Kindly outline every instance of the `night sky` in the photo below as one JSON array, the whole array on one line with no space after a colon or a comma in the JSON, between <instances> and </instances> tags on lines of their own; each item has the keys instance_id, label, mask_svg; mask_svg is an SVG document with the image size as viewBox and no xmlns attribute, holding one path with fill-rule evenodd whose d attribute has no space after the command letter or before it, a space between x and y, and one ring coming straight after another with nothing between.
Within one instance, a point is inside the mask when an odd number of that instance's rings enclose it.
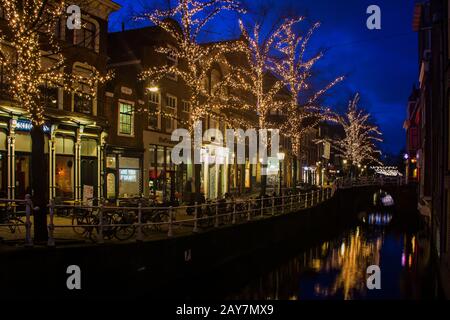
<instances>
[{"instance_id":1,"label":"night sky","mask_svg":"<svg viewBox=\"0 0 450 320\"><path fill-rule=\"evenodd\" d=\"M305 16L306 20L299 25L306 30L313 22L320 21L322 25L316 32L309 45L310 55L320 50L325 51L325 56L317 66L317 77L324 83L342 75L346 76L346 80L328 93L325 103L335 110L344 110L350 97L358 91L361 96L360 106L368 110L373 115L373 119L380 127L384 135L384 142L381 146L385 153L398 154L405 145L405 133L402 127L406 112L406 104L413 85L417 82L418 64L417 59L417 34L411 29L414 0L263 0L259 1L245 1L249 14L242 19L248 23L261 18L261 5L269 9L263 24L267 30L280 17L287 13ZM132 13L142 11L142 3L155 3L155 0L113 0L122 6L121 10L111 15L110 24L110 31L119 31L123 21L127 29L146 25L145 23L132 21ZM204 34L204 40L215 40L235 38L239 34L236 14L224 14L207 27L208 32ZM367 6L377 4L381 9L381 30L370 30L366 28Z\"/></svg>"}]
</instances>

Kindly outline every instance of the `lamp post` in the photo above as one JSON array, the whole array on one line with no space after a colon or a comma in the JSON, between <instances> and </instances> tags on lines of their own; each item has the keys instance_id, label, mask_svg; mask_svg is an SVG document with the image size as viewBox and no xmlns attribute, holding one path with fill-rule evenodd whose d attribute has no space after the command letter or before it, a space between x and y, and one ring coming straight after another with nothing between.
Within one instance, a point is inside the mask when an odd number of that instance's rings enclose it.
<instances>
[{"instance_id":1,"label":"lamp post","mask_svg":"<svg viewBox=\"0 0 450 320\"><path fill-rule=\"evenodd\" d=\"M285 153L283 152L278 152L277 155L277 157L279 161L279 191L280 197L282 194L282 161L283 161L285 157Z\"/></svg>"}]
</instances>

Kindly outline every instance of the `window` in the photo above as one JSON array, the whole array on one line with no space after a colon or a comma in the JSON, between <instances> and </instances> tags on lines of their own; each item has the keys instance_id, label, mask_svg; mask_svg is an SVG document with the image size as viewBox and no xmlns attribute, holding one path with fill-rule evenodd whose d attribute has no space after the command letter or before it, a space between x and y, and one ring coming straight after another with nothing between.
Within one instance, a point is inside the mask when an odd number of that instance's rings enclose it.
<instances>
[{"instance_id":1,"label":"window","mask_svg":"<svg viewBox=\"0 0 450 320\"><path fill-rule=\"evenodd\" d=\"M148 127L153 129L160 128L160 114L158 114L158 113L160 109L160 94L156 92L150 92L149 95L149 104L148 123Z\"/></svg>"},{"instance_id":2,"label":"window","mask_svg":"<svg viewBox=\"0 0 450 320\"><path fill-rule=\"evenodd\" d=\"M119 105L119 134L122 135L128 135L132 136L134 134L133 129L133 116L134 110L133 105L128 103L120 102Z\"/></svg>"},{"instance_id":3,"label":"window","mask_svg":"<svg viewBox=\"0 0 450 320\"><path fill-rule=\"evenodd\" d=\"M40 86L40 91L42 96L43 102L43 103L45 107L58 108L58 88L47 83L44 83L46 84Z\"/></svg>"},{"instance_id":4,"label":"window","mask_svg":"<svg viewBox=\"0 0 450 320\"><path fill-rule=\"evenodd\" d=\"M74 194L74 171L73 156L66 156L56 155L55 171L56 169L55 182L56 196L61 198L68 199L73 198Z\"/></svg>"},{"instance_id":5,"label":"window","mask_svg":"<svg viewBox=\"0 0 450 320\"><path fill-rule=\"evenodd\" d=\"M81 28L79 29L75 29L74 32L74 45L80 46L83 47L94 50L96 47L97 28L95 24L93 22L83 19L82 21Z\"/></svg>"},{"instance_id":6,"label":"window","mask_svg":"<svg viewBox=\"0 0 450 320\"><path fill-rule=\"evenodd\" d=\"M190 103L188 101L184 100L182 102L182 111L188 113L190 112Z\"/></svg>"},{"instance_id":7,"label":"window","mask_svg":"<svg viewBox=\"0 0 450 320\"><path fill-rule=\"evenodd\" d=\"M166 107L173 108L171 109L176 109L177 105L177 98L173 96L169 95L167 95L166 98Z\"/></svg>"},{"instance_id":8,"label":"window","mask_svg":"<svg viewBox=\"0 0 450 320\"><path fill-rule=\"evenodd\" d=\"M169 110L166 110L167 113L172 115L173 116L167 115L164 117L165 127L166 132L172 132L176 127L176 119L173 119L176 117L177 109L177 99L176 97L171 95L167 95L166 98L166 108Z\"/></svg>"},{"instance_id":9,"label":"window","mask_svg":"<svg viewBox=\"0 0 450 320\"><path fill-rule=\"evenodd\" d=\"M86 66L82 66L77 62L74 66L73 71L74 75L79 76L79 81L74 84L74 89L75 91L73 99L73 111L88 114L94 114L94 101L92 97L96 92L96 88L92 88L86 81L93 75L92 67Z\"/></svg>"},{"instance_id":10,"label":"window","mask_svg":"<svg viewBox=\"0 0 450 320\"><path fill-rule=\"evenodd\" d=\"M120 177L121 181L132 182L136 182L137 180L137 170L129 169L120 169Z\"/></svg>"},{"instance_id":11,"label":"window","mask_svg":"<svg viewBox=\"0 0 450 320\"><path fill-rule=\"evenodd\" d=\"M175 66L175 68L178 64L178 59L175 48L171 47L169 47L169 51L166 55L166 62L168 66ZM167 78L168 78L172 80L177 81L177 75L173 73L169 73L168 75L167 73Z\"/></svg>"}]
</instances>

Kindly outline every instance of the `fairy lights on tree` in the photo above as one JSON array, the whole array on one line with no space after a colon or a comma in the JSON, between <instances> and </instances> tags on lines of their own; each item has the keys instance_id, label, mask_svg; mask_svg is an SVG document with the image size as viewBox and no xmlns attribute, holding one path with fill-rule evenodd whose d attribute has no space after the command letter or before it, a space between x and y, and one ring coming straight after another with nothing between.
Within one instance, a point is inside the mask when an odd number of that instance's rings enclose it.
<instances>
[{"instance_id":1,"label":"fairy lights on tree","mask_svg":"<svg viewBox=\"0 0 450 320\"><path fill-rule=\"evenodd\" d=\"M64 22L61 18L65 16L66 1L30 0L19 1L9 0L0 0L0 5L5 16L6 28L0 32L0 60L3 70L4 82L8 84L9 93L17 103L27 111L34 125L40 126L44 123L45 99L45 87L61 87L67 92L71 92L91 98L97 94L96 89L98 84L103 83L109 79L111 75L102 75L93 68L89 74L79 75L67 72L63 53L64 49L60 43L59 35L60 23ZM89 90L84 91L79 88L81 83Z\"/></svg>"},{"instance_id":2,"label":"fairy lights on tree","mask_svg":"<svg viewBox=\"0 0 450 320\"><path fill-rule=\"evenodd\" d=\"M343 127L345 135L342 139L334 142L334 146L342 155L346 160L351 162L351 165L359 165L372 162L380 163L377 156L381 154L381 151L376 148L376 142L382 142L381 135L383 134L379 131L378 127L369 123L370 114L358 109L359 96L357 93L354 98L349 103L347 111L344 116L339 116L339 123Z\"/></svg>"},{"instance_id":3,"label":"fairy lights on tree","mask_svg":"<svg viewBox=\"0 0 450 320\"><path fill-rule=\"evenodd\" d=\"M285 20L279 28L276 34L276 49L281 53L281 57L274 62L271 66L272 70L284 81L285 87L289 90L290 100L284 107L285 112L288 116L285 122L281 124L280 130L292 139L293 151L297 155L300 151L300 142L302 137L307 131L316 126L322 121L328 120L335 121L335 114L328 108L324 107L319 103L319 99L330 89L343 80L345 77L338 77L321 89L313 92L311 83L312 69L316 63L323 57L322 51L308 59L305 56L308 43L315 30L321 25L319 23L315 23L304 36L297 34L294 30L295 25L304 20L303 16L295 19L289 18Z\"/></svg>"},{"instance_id":4,"label":"fairy lights on tree","mask_svg":"<svg viewBox=\"0 0 450 320\"><path fill-rule=\"evenodd\" d=\"M43 128L46 117L45 112L46 104L47 88L61 88L66 92L70 92L92 99L97 93L97 86L110 78L111 74L101 75L95 68L83 74L74 74L71 66L67 66L63 51L70 45L60 38L60 23L65 24L65 18L66 1L38 0L0 0L0 7L4 16L0 37L0 62L3 74L4 87L14 107L23 108L24 114L31 119L33 126L31 131L32 145L32 153L31 164L33 168L42 168L46 166L45 153L45 142ZM45 177L40 170L34 169L31 174L33 202L39 209L34 211L34 224L35 240L42 241L47 240L46 211L47 200L45 192L47 188ZM81 0L77 4L82 4Z\"/></svg>"},{"instance_id":5,"label":"fairy lights on tree","mask_svg":"<svg viewBox=\"0 0 450 320\"><path fill-rule=\"evenodd\" d=\"M199 43L199 38L206 25L221 12L226 11L243 12L238 1L234 0L213 0L209 1L187 0L178 0L175 7L165 10L155 10L143 14L138 17L147 19L167 32L175 42L174 48L167 46L158 48L157 52L175 57L179 63L175 65L165 65L153 67L141 73L140 79L156 85L162 78L168 75L174 75L181 80L187 88L190 108L189 123L189 130L198 121L207 116L214 118L219 118L218 110L228 108L233 105L238 106L233 98L224 94L224 86L225 82L221 81L211 88L205 84L205 79L208 79L210 73L216 63L228 66L228 61L224 58L225 53L235 50L232 42L225 42L203 44ZM171 114L164 114L164 111L158 111L167 117L175 117Z\"/></svg>"}]
</instances>

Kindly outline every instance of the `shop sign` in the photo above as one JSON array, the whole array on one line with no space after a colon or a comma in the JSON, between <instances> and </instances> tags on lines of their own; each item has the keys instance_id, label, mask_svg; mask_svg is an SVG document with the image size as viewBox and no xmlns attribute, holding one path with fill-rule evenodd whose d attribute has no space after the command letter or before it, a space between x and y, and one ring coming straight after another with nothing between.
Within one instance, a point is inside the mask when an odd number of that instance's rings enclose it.
<instances>
[{"instance_id":1,"label":"shop sign","mask_svg":"<svg viewBox=\"0 0 450 320\"><path fill-rule=\"evenodd\" d=\"M33 126L30 120L21 119L16 121L15 128L16 131L27 131L27 132L31 131L31 130ZM43 128L44 133L46 133L50 132L50 127L44 123Z\"/></svg>"}]
</instances>

